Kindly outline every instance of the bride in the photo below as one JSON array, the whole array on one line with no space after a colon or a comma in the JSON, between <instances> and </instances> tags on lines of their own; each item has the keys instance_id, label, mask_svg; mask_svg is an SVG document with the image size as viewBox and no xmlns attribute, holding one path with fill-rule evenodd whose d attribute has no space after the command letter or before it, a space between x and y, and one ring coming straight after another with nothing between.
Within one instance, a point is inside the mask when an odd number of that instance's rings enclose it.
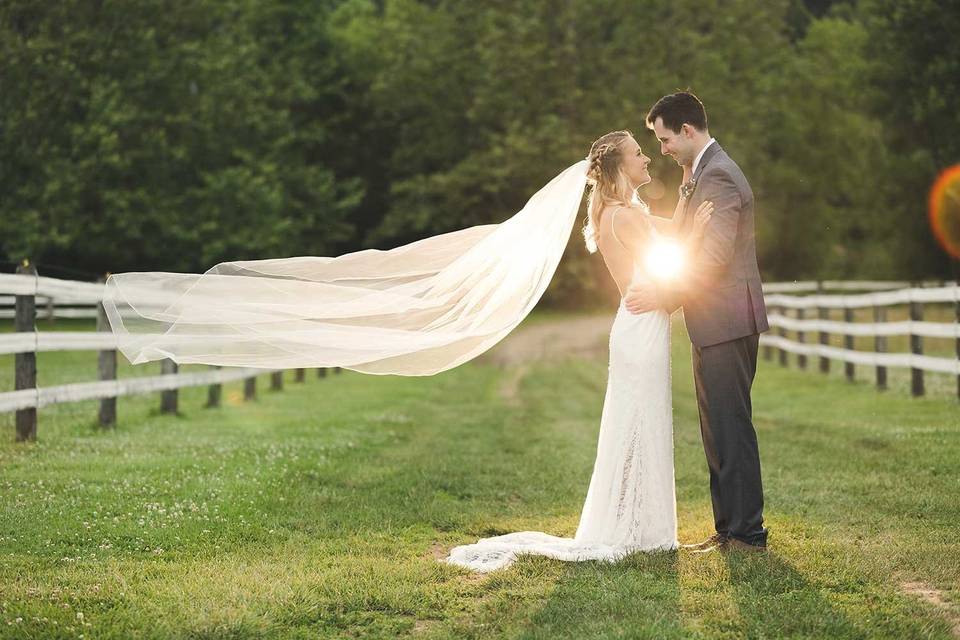
<instances>
[{"instance_id":1,"label":"bride","mask_svg":"<svg viewBox=\"0 0 960 640\"><path fill-rule=\"evenodd\" d=\"M483 573L508 566L521 554L535 554L568 561L597 560L613 561L636 551L672 550L678 547L673 462L669 315L661 309L633 316L621 302L610 333L608 383L602 413L596 460L575 537L564 538L533 531L515 532L452 548L446 562ZM680 201L672 219L653 216L635 196L637 188L651 180L647 168L650 161L629 131L613 131L594 141L587 159L587 184L591 187L584 235L589 252L599 251L622 296L637 280L661 277L663 262L677 259L666 249L668 237L681 242L679 250L688 254L697 250L713 209L709 201L700 206L688 224L684 197Z\"/></svg>"}]
</instances>

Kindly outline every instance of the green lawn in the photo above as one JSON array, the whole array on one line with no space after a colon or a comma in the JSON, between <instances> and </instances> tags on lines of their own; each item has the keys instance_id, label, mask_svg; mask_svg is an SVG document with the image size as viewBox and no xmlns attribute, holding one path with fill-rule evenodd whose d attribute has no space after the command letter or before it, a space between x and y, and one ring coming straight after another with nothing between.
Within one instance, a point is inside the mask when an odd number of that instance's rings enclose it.
<instances>
[{"instance_id":1,"label":"green lawn","mask_svg":"<svg viewBox=\"0 0 960 640\"><path fill-rule=\"evenodd\" d=\"M914 399L896 390L880 395L867 382L855 384L762 362L753 398L764 472L771 554L761 557L677 554L635 555L616 565L525 558L506 570L481 577L435 561L444 549L488 535L526 529L573 535L592 467L607 367L600 358L541 363L522 376L516 398L504 399L500 389L515 372L476 362L431 378L369 377L349 372L296 385L289 371L283 392L270 392L264 375L256 402L242 403L240 382L225 386L223 408L202 410L205 388L182 391L180 417L157 415L158 396L121 398L116 431L97 431L95 401L43 409L37 444L13 444L13 415L0 415L0 638L319 638L335 637L540 638L949 638L960 617L960 411L950 396ZM689 368L689 346L678 327L673 368L680 540L694 541L710 533L712 519ZM88 354L41 354L41 383L92 380L96 357ZM902 591L907 581L937 589L940 606ZM8 356L0 361L5 376L12 366Z\"/></svg>"}]
</instances>

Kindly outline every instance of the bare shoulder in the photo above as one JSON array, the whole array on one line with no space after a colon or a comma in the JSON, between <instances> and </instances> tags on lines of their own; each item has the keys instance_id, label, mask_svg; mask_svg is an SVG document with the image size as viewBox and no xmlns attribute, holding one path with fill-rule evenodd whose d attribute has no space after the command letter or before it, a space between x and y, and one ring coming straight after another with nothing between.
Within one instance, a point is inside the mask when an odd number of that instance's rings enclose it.
<instances>
[{"instance_id":1,"label":"bare shoulder","mask_svg":"<svg viewBox=\"0 0 960 640\"><path fill-rule=\"evenodd\" d=\"M649 209L643 205L632 204L634 205L624 206L617 209L612 217L612 224L618 233L622 230L645 230L650 224L648 218L650 214Z\"/></svg>"},{"instance_id":2,"label":"bare shoulder","mask_svg":"<svg viewBox=\"0 0 960 640\"><path fill-rule=\"evenodd\" d=\"M649 238L651 234L651 223L649 219L649 210L644 206L632 205L624 207L617 212L612 222L612 229L615 235L633 251L637 251Z\"/></svg>"},{"instance_id":3,"label":"bare shoulder","mask_svg":"<svg viewBox=\"0 0 960 640\"><path fill-rule=\"evenodd\" d=\"M611 238L632 251L648 236L648 223L644 218L649 214L643 207L634 205L628 206L621 205L609 207L601 213L600 235Z\"/></svg>"}]
</instances>

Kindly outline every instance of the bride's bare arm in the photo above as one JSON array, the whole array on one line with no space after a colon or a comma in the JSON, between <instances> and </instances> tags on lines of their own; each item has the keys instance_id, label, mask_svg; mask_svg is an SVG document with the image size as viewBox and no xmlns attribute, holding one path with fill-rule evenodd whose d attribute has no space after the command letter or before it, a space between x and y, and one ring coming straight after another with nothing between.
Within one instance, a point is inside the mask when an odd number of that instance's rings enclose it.
<instances>
[{"instance_id":1,"label":"bride's bare arm","mask_svg":"<svg viewBox=\"0 0 960 640\"><path fill-rule=\"evenodd\" d=\"M662 235L673 237L678 239L685 224L686 219L690 214L684 207L685 199L681 198L678 203L673 218L665 218L648 214L647 218L657 231ZM705 201L698 206L697 210L693 214L695 218L705 214L709 216L713 209L713 204L709 201ZM695 232L691 228L690 237L683 239L686 244L694 241ZM696 240L698 247L702 236L702 231L700 237Z\"/></svg>"},{"instance_id":2,"label":"bride's bare arm","mask_svg":"<svg viewBox=\"0 0 960 640\"><path fill-rule=\"evenodd\" d=\"M673 215L669 218L658 216L651 216L651 222L660 234L674 237L679 236L686 222L687 217L690 215L685 205L687 201L686 198L680 197L676 206ZM683 182L686 183L690 177L690 167L684 167Z\"/></svg>"}]
</instances>

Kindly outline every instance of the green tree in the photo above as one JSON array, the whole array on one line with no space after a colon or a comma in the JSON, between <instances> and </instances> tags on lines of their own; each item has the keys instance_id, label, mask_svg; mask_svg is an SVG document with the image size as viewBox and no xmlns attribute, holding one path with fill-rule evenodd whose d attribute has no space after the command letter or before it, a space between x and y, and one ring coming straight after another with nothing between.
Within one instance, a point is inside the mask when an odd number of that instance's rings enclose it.
<instances>
[{"instance_id":1,"label":"green tree","mask_svg":"<svg viewBox=\"0 0 960 640\"><path fill-rule=\"evenodd\" d=\"M345 219L358 196L356 180L337 180L314 150L324 131L316 120L303 121L297 106L317 100L323 84L312 84L311 67L291 49L277 51L278 33L301 25L280 2L268 10L258 2L199 2L172 6L158 1L124 3L109 10L90 3L6 2L0 12L0 41L3 53L3 90L0 94L4 139L0 154L4 199L0 205L2 248L7 255L64 263L96 271L147 268L199 270L221 259L324 251L352 232ZM302 43L299 32L282 34Z\"/></svg>"},{"instance_id":2,"label":"green tree","mask_svg":"<svg viewBox=\"0 0 960 640\"><path fill-rule=\"evenodd\" d=\"M940 171L960 161L960 92L960 13L954 3L942 3L931 0L909 0L893 3L876 0L862 0L860 14L869 34L865 57L870 61L869 78L875 89L872 95L876 112L883 121L884 139L890 149L888 166L873 186L881 191L893 221L889 226L891 237L886 247L898 257L897 268L904 276L919 277L950 274L950 258L936 243L928 226L925 211L928 190Z\"/></svg>"}]
</instances>

